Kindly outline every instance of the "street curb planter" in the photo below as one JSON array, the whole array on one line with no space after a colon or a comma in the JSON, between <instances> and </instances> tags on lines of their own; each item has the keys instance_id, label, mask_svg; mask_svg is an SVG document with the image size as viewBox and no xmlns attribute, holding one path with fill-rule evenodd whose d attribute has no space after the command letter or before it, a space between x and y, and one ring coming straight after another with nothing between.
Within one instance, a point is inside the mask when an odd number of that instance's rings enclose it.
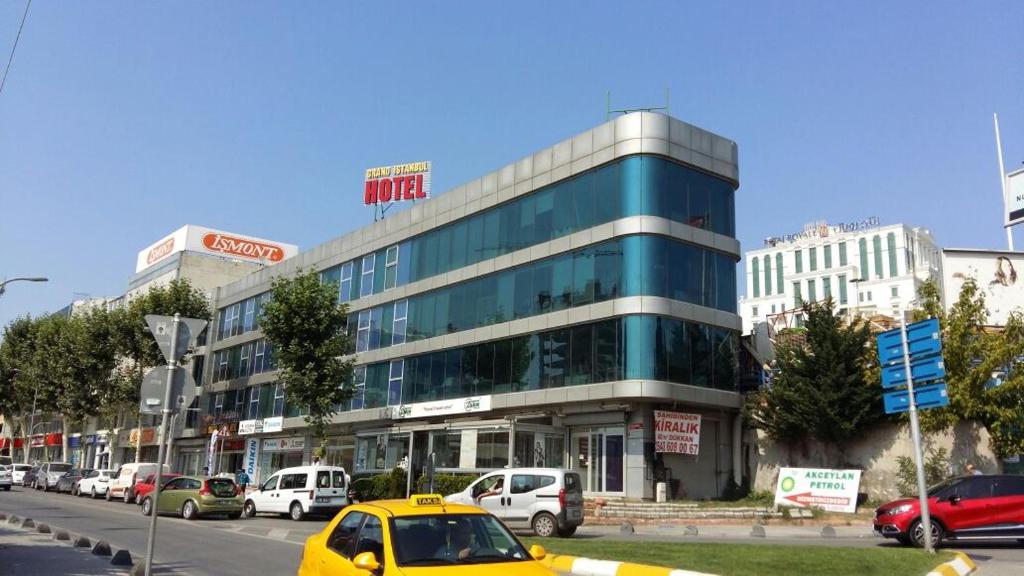
<instances>
[{"instance_id":1,"label":"street curb planter","mask_svg":"<svg viewBox=\"0 0 1024 576\"><path fill-rule=\"evenodd\" d=\"M715 576L711 574L693 571L615 561L597 560L564 555L548 554L540 562L551 569L564 574L586 576Z\"/></svg>"},{"instance_id":2,"label":"street curb planter","mask_svg":"<svg viewBox=\"0 0 1024 576\"><path fill-rule=\"evenodd\" d=\"M929 572L927 576L964 576L972 573L976 570L976 566L969 556L961 552L957 552L954 559L943 563L937 566Z\"/></svg>"}]
</instances>

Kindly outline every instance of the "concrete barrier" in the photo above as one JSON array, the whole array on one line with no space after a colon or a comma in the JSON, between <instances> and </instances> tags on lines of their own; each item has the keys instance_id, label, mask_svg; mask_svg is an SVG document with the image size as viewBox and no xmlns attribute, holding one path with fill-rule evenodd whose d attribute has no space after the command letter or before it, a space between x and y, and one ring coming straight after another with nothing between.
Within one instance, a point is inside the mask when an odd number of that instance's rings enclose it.
<instances>
[{"instance_id":1,"label":"concrete barrier","mask_svg":"<svg viewBox=\"0 0 1024 576\"><path fill-rule=\"evenodd\" d=\"M112 552L109 543L103 541L99 541L95 543L92 549L92 554L102 556L111 556Z\"/></svg>"},{"instance_id":2,"label":"concrete barrier","mask_svg":"<svg viewBox=\"0 0 1024 576\"><path fill-rule=\"evenodd\" d=\"M976 570L976 566L969 556L961 552L957 552L954 559L936 566L927 576L964 576L972 573Z\"/></svg>"},{"instance_id":3,"label":"concrete barrier","mask_svg":"<svg viewBox=\"0 0 1024 576\"><path fill-rule=\"evenodd\" d=\"M111 560L111 564L117 566L132 566L133 562L132 558L128 550L120 549L114 555Z\"/></svg>"},{"instance_id":4,"label":"concrete barrier","mask_svg":"<svg viewBox=\"0 0 1024 576\"><path fill-rule=\"evenodd\" d=\"M693 571L615 561L597 560L564 555L547 554L540 562L555 571L576 576L715 576L710 574Z\"/></svg>"}]
</instances>

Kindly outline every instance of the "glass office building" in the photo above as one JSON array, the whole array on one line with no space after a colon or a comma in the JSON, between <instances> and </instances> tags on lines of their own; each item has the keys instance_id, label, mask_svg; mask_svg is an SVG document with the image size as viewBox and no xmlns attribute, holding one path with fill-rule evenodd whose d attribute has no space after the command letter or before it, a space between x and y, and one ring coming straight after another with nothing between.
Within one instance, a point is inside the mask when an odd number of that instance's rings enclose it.
<instances>
[{"instance_id":1,"label":"glass office building","mask_svg":"<svg viewBox=\"0 0 1024 576\"><path fill-rule=\"evenodd\" d=\"M652 498L655 478L671 476L690 497L717 496L739 471L737 363L740 320L736 310L736 267L741 251L735 236L735 192L738 186L737 148L731 141L665 115L644 112L625 115L276 265L273 274L315 267L349 307L348 330L354 349L353 399L339 406L325 461L343 464L355 476L386 471L407 457L417 475L432 452L441 471L468 472L511 466L554 466L578 469L587 493ZM273 349L259 330L259 310L268 295L271 271L262 271L219 289L202 399L203 421L241 431L263 478L272 473L284 445L308 459L313 440L306 435L301 406L290 404L286 388L277 381ZM655 450L654 410L667 410L701 415L699 450L696 455L660 454Z\"/></svg>"}]
</instances>

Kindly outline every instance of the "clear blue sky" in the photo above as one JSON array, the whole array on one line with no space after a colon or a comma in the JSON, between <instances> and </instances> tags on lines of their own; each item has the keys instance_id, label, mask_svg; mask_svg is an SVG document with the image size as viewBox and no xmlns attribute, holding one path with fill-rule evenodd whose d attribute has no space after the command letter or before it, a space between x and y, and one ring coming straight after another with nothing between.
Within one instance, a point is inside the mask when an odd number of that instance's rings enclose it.
<instances>
[{"instance_id":1,"label":"clear blue sky","mask_svg":"<svg viewBox=\"0 0 1024 576\"><path fill-rule=\"evenodd\" d=\"M943 246L1005 248L991 114L999 112L1008 170L1024 162L1024 4L1017 0L971 3L942 1L895 7L889 2L750 2L740 7L714 2L295 3L291 2L62 2L34 1L0 105L0 277L47 275L46 285L16 284L0 300L0 324L27 312L37 314L62 308L78 293L116 296L125 290L138 250L185 223L193 223L300 244L305 249L370 222L372 214L361 206L362 169L373 165L428 159L434 161L434 191L443 191L603 121L606 90L616 106L659 105L668 86L673 115L738 141L742 184L737 196L738 234L745 249L756 247L764 236L799 230L809 220L849 221L870 216L929 227ZM0 3L0 52L5 63L25 4L11 0Z\"/></svg>"}]
</instances>

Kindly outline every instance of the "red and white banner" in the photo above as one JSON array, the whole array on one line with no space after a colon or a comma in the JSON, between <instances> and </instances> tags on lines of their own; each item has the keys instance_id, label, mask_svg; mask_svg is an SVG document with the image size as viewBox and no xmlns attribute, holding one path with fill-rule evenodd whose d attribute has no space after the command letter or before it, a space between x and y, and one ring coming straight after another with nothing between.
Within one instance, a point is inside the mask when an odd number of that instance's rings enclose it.
<instances>
[{"instance_id":1,"label":"red and white banner","mask_svg":"<svg viewBox=\"0 0 1024 576\"><path fill-rule=\"evenodd\" d=\"M655 451L662 453L672 453L694 455L698 455L700 438L701 418L700 414L694 414L655 410Z\"/></svg>"},{"instance_id":2,"label":"red and white banner","mask_svg":"<svg viewBox=\"0 0 1024 576\"><path fill-rule=\"evenodd\" d=\"M275 264L298 253L298 247L294 245L192 225L186 225L139 252L137 258L136 272L139 272L164 260L175 253L185 251L204 253L244 261L257 262L267 265Z\"/></svg>"}]
</instances>

